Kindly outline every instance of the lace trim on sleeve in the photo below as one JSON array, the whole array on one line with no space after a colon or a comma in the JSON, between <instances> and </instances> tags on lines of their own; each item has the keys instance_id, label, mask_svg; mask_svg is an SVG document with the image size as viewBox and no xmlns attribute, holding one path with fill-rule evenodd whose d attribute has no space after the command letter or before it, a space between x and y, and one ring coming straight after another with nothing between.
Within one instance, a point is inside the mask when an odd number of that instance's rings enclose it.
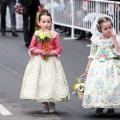
<instances>
[{"instance_id":1,"label":"lace trim on sleeve","mask_svg":"<svg viewBox=\"0 0 120 120\"><path fill-rule=\"evenodd\" d=\"M60 57L60 53L59 55L54 49L54 52L57 56L58 59Z\"/></svg>"},{"instance_id":2,"label":"lace trim on sleeve","mask_svg":"<svg viewBox=\"0 0 120 120\"><path fill-rule=\"evenodd\" d=\"M118 56L120 56L120 53L116 51L115 47L113 50L113 52Z\"/></svg>"},{"instance_id":3,"label":"lace trim on sleeve","mask_svg":"<svg viewBox=\"0 0 120 120\"><path fill-rule=\"evenodd\" d=\"M94 59L96 57L91 55L87 57L90 58Z\"/></svg>"},{"instance_id":4,"label":"lace trim on sleeve","mask_svg":"<svg viewBox=\"0 0 120 120\"><path fill-rule=\"evenodd\" d=\"M35 56L32 54L32 51L36 49L36 47L29 49L28 52L31 58L31 56Z\"/></svg>"}]
</instances>

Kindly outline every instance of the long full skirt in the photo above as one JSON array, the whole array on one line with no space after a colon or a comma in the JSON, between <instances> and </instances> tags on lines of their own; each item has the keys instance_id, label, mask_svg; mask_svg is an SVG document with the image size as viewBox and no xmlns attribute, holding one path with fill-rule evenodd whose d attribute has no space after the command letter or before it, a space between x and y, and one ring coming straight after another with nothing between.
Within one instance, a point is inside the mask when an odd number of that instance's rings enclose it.
<instances>
[{"instance_id":1,"label":"long full skirt","mask_svg":"<svg viewBox=\"0 0 120 120\"><path fill-rule=\"evenodd\" d=\"M120 106L120 60L118 59L111 59L107 60L103 61L105 62L101 62L98 60L93 60L90 66L89 72L88 73L86 82L84 95L83 102L83 107L86 108L119 108Z\"/></svg>"},{"instance_id":2,"label":"long full skirt","mask_svg":"<svg viewBox=\"0 0 120 120\"><path fill-rule=\"evenodd\" d=\"M55 57L49 57L49 59L47 61L42 59L40 56L34 56L36 57L32 57L27 66L25 72L23 79L22 87L21 91L20 98L25 99L29 99L41 102L57 102L66 101L70 100L70 97L68 84L66 80L65 74L64 73L63 68L59 59Z\"/></svg>"}]
</instances>

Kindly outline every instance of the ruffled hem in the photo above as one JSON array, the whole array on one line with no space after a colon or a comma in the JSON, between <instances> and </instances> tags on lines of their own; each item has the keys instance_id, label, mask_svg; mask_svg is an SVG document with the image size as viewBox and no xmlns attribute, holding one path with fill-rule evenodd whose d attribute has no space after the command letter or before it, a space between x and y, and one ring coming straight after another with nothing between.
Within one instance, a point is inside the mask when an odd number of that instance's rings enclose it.
<instances>
[{"instance_id":1,"label":"ruffled hem","mask_svg":"<svg viewBox=\"0 0 120 120\"><path fill-rule=\"evenodd\" d=\"M68 97L56 99L52 98L48 99L36 98L37 99L28 97L20 96L21 99L26 100L31 100L39 102L66 102L70 100L70 96L69 98L70 95L66 96Z\"/></svg>"},{"instance_id":2,"label":"ruffled hem","mask_svg":"<svg viewBox=\"0 0 120 120\"><path fill-rule=\"evenodd\" d=\"M81 105L85 108L120 108L120 104L116 105L118 104L114 105L102 105L104 106L100 105L95 105L97 106L93 105L88 105L90 106L86 105Z\"/></svg>"},{"instance_id":3,"label":"ruffled hem","mask_svg":"<svg viewBox=\"0 0 120 120\"><path fill-rule=\"evenodd\" d=\"M32 54L32 52L37 48L35 47L30 49L29 48L28 52L30 56L31 57L36 55Z\"/></svg>"}]
</instances>

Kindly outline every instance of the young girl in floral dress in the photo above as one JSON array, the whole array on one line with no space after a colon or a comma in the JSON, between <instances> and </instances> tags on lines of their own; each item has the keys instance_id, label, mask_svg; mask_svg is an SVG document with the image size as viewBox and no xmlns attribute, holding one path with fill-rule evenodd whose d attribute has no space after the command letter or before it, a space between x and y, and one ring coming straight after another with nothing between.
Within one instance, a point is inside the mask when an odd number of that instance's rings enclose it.
<instances>
[{"instance_id":1,"label":"young girl in floral dress","mask_svg":"<svg viewBox=\"0 0 120 120\"><path fill-rule=\"evenodd\" d=\"M29 99L34 100L40 102L42 102L44 105L43 109L43 113L51 113L55 112L55 102L59 102L66 101L70 100L70 97L69 90L65 75L60 61L59 58L60 55L62 50L60 43L60 39L58 34L54 31L50 30L52 22L52 19L50 14L47 10L43 10L40 14L39 19L39 25L41 28L41 29L35 32L32 38L32 40L29 48L29 52L31 56L31 58L26 68L23 80L20 98L25 99ZM49 39L45 39L48 37Z\"/></svg>"},{"instance_id":2,"label":"young girl in floral dress","mask_svg":"<svg viewBox=\"0 0 120 120\"><path fill-rule=\"evenodd\" d=\"M108 108L107 113L107 115L113 115L115 111L114 112L114 108L120 108L120 37L116 34L114 29L113 26L113 22L111 17L107 15L103 14L99 13L101 14L98 14L95 20L91 29L92 35L93 35L91 39L91 50L88 63L86 69L87 77L85 89L84 94L83 103L83 107L86 108L97 108L96 111L96 115L101 115L103 111L104 108Z\"/></svg>"}]
</instances>

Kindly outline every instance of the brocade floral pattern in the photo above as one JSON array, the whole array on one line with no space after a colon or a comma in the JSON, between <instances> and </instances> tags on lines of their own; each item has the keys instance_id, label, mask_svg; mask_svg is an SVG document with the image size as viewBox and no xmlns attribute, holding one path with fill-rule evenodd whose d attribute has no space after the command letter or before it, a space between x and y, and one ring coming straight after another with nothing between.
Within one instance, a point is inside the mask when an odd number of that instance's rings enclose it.
<instances>
[{"instance_id":1,"label":"brocade floral pattern","mask_svg":"<svg viewBox=\"0 0 120 120\"><path fill-rule=\"evenodd\" d=\"M119 56L120 54L115 50L113 41L111 36L111 38L107 40L100 40L100 38L95 38L98 40L93 40L92 43L90 55L89 57L93 58L93 61L91 62L87 77L86 82L84 95L83 102L83 107L86 108L120 108L120 56ZM118 42L120 43L120 41L118 38Z\"/></svg>"},{"instance_id":2,"label":"brocade floral pattern","mask_svg":"<svg viewBox=\"0 0 120 120\"><path fill-rule=\"evenodd\" d=\"M32 57L27 66L25 72L23 80L22 87L21 91L20 98L25 99L29 99L34 100L40 102L59 102L71 100L70 99L69 88L66 79L61 63L59 59L55 57L49 57L48 61L43 60L40 55Z\"/></svg>"}]
</instances>

